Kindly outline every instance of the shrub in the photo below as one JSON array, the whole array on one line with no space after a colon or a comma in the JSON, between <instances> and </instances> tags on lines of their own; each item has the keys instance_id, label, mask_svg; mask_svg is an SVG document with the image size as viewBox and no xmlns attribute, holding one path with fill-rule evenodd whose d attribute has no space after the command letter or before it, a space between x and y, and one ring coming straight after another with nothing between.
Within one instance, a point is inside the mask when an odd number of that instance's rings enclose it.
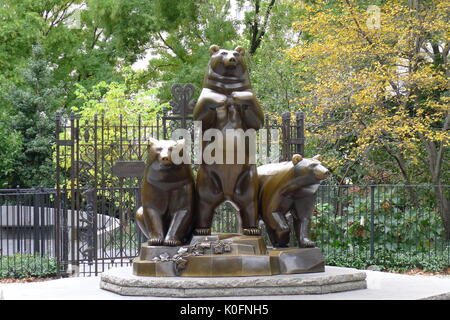
<instances>
[{"instance_id":1,"label":"shrub","mask_svg":"<svg viewBox=\"0 0 450 320\"><path fill-rule=\"evenodd\" d=\"M386 271L405 271L416 268L434 272L442 270L450 266L450 244L443 236L444 230L442 222L429 193L433 190L429 187L415 187L416 199L412 199L406 187L398 186L377 186L374 190L373 203L371 202L370 189L366 186L353 186L341 189L339 193L335 186L322 186L319 190L316 211L312 221L311 232L311 237L324 252L327 264L332 265L364 269L374 264L380 269ZM372 260L370 256L371 228L371 210L372 204L374 211L373 235L374 253Z\"/></svg>"},{"instance_id":2,"label":"shrub","mask_svg":"<svg viewBox=\"0 0 450 320\"><path fill-rule=\"evenodd\" d=\"M439 252L430 252L427 254L412 251L406 252L392 252L386 251L381 248L375 250L373 258L370 258L369 249L363 250L359 250L351 252L340 249L329 251L324 250L325 262L328 265L354 268L361 269L366 269L370 266L376 266L380 271L403 272L414 269L419 269L431 272L440 272L449 267L450 248L447 248Z\"/></svg>"},{"instance_id":3,"label":"shrub","mask_svg":"<svg viewBox=\"0 0 450 320\"><path fill-rule=\"evenodd\" d=\"M21 254L19 253L11 256L4 256L0 257L0 278L16 278L20 279L32 277L48 277L55 276L57 272L57 266L56 259L52 257L43 257L38 255L26 254Z\"/></svg>"}]
</instances>

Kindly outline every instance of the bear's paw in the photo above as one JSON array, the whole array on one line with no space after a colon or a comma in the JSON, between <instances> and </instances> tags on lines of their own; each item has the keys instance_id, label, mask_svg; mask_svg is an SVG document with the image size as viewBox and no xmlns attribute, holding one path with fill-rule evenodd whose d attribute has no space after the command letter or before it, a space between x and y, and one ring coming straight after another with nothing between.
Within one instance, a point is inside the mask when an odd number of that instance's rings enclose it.
<instances>
[{"instance_id":1,"label":"bear's paw","mask_svg":"<svg viewBox=\"0 0 450 320\"><path fill-rule=\"evenodd\" d=\"M243 234L246 235L253 236L257 236L261 234L261 230L258 228L245 228L247 229L243 229Z\"/></svg>"},{"instance_id":2,"label":"bear's paw","mask_svg":"<svg viewBox=\"0 0 450 320\"><path fill-rule=\"evenodd\" d=\"M198 228L194 229L194 234L197 235L210 235L211 233L211 229L209 228Z\"/></svg>"}]
</instances>

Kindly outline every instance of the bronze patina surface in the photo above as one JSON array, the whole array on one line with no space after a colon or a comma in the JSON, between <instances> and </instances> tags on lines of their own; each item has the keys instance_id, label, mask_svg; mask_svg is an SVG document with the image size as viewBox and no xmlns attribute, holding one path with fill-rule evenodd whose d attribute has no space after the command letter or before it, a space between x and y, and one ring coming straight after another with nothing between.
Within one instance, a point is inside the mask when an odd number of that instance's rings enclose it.
<instances>
[{"instance_id":1,"label":"bronze patina surface","mask_svg":"<svg viewBox=\"0 0 450 320\"><path fill-rule=\"evenodd\" d=\"M288 247L290 234L290 229L286 216L287 212L291 212L294 222L294 228L299 243L299 247L315 247L314 242L309 239L308 234L310 221L313 213L315 194L319 186L320 182L328 177L330 171L321 164L319 156L309 159L297 154L293 156L292 161L264 165L258 167L259 187L259 208L261 216L265 224L268 235L274 247Z\"/></svg>"},{"instance_id":2,"label":"bronze patina surface","mask_svg":"<svg viewBox=\"0 0 450 320\"><path fill-rule=\"evenodd\" d=\"M246 236L231 234L214 234L209 236L195 236L189 246L172 247L150 246L146 243L142 244L141 255L133 261L133 274L140 276L156 276L173 277L177 276L188 277L216 277L239 276L258 276L280 274L319 272L324 272L324 261L320 250L316 248L295 248L267 249L261 236Z\"/></svg>"},{"instance_id":3,"label":"bronze patina surface","mask_svg":"<svg viewBox=\"0 0 450 320\"><path fill-rule=\"evenodd\" d=\"M158 140L150 138L148 153L141 191L142 206L136 214L136 221L141 230L148 239L148 244L153 245L178 246L186 242L189 238L192 230L192 226L194 205L194 181L191 166L188 164L174 164L172 160L172 151L176 146L182 148L184 141Z\"/></svg>"},{"instance_id":4,"label":"bronze patina surface","mask_svg":"<svg viewBox=\"0 0 450 320\"><path fill-rule=\"evenodd\" d=\"M325 272L325 264L320 248L275 248L268 251L271 259L271 264L273 273L286 274L308 273L315 272Z\"/></svg>"},{"instance_id":5,"label":"bronze patina surface","mask_svg":"<svg viewBox=\"0 0 450 320\"><path fill-rule=\"evenodd\" d=\"M137 224L150 240L142 245L140 256L133 261L133 274L142 276L180 277L208 277L263 276L279 274L324 272L324 260L320 251L308 237L309 225L313 211L314 197L321 180L325 179L329 173L319 160L319 156L309 159L296 154L291 161L266 165L258 167L250 160L254 155L250 152L249 139L241 140L229 134L229 130L234 133L251 129L255 131L263 126L264 116L258 101L252 91L243 48L239 46L233 50L224 50L213 44L210 48L211 56L204 79L202 92L193 110L193 119L202 122L202 130L217 129L224 139L223 144L214 149L215 162L203 160L199 166L194 190L193 174L189 164L174 165L170 154L175 147L183 142L150 140L147 162L144 173L142 191L142 205L136 216ZM243 234L211 234L214 211L224 201L229 201L236 207L241 217ZM294 226L300 248L288 248L290 228L286 219L288 211L294 216ZM275 249L267 248L258 226L260 218L264 221L270 239ZM203 138L203 150L216 141ZM243 150L239 143L246 145ZM230 146L235 146L230 154Z\"/></svg>"},{"instance_id":6,"label":"bronze patina surface","mask_svg":"<svg viewBox=\"0 0 450 320\"><path fill-rule=\"evenodd\" d=\"M241 216L244 235L259 235L260 231L258 227L258 179L256 169L256 165L249 163L249 147L247 142L245 146L245 161L240 164L235 162L231 164L226 162L227 129L242 130L252 129L257 130L262 127L264 120L263 112L251 88L247 66L244 56L244 48L238 47L233 50L221 50L216 44L210 47L211 56L204 79L202 91L193 112L193 118L197 121L202 121L202 132L212 128L220 130L225 138L222 150L217 152L222 152L223 164L217 163L206 164L204 161L200 164L197 176L196 193L196 210L195 233L201 235L210 234L212 221L215 208L227 200L231 201L237 206ZM233 136L231 143L234 147L234 159L237 159L237 147ZM212 142L204 142L203 148Z\"/></svg>"}]
</instances>

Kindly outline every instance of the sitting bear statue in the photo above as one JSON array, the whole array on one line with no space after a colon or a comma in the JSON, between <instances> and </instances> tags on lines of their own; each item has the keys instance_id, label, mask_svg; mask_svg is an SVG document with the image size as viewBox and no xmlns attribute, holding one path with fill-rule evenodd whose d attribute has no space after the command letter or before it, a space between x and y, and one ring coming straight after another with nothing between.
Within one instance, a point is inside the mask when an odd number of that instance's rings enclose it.
<instances>
[{"instance_id":1,"label":"sitting bear statue","mask_svg":"<svg viewBox=\"0 0 450 320\"><path fill-rule=\"evenodd\" d=\"M329 176L329 171L320 162L320 155L311 158L303 158L300 154L295 154L290 161L259 166L257 169L259 181L259 209L260 215L265 223L267 232L274 247L287 247L290 239L290 229L285 215L290 211L293 217L295 233L299 243L299 247L315 247L314 242L308 239L309 225L313 214L315 195L321 181Z\"/></svg>"},{"instance_id":2,"label":"sitting bear statue","mask_svg":"<svg viewBox=\"0 0 450 320\"><path fill-rule=\"evenodd\" d=\"M191 232L193 215L194 197L194 181L191 166L188 164L175 164L172 160L172 153L174 149L181 150L184 146L184 140L173 141L171 140L158 140L151 138L149 140L148 153L141 189L142 207L139 208L136 214L136 220L139 227L145 236L149 239L148 244L156 246L178 246L186 243Z\"/></svg>"}]
</instances>

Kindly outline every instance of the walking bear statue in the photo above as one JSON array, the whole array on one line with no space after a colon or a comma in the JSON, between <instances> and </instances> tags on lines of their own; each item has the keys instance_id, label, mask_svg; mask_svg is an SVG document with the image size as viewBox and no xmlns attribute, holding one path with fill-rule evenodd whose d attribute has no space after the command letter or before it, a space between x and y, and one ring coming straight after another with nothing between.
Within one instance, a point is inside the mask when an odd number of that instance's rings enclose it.
<instances>
[{"instance_id":1,"label":"walking bear statue","mask_svg":"<svg viewBox=\"0 0 450 320\"><path fill-rule=\"evenodd\" d=\"M141 190L142 207L139 208L136 214L136 220L139 227L144 234L148 239L148 244L158 246L178 246L183 244L187 241L192 229L194 198L194 181L192 171L190 164L175 164L172 157L173 150L182 150L184 146L184 140L173 141L171 140L158 140L150 138L148 149L148 153Z\"/></svg>"},{"instance_id":2,"label":"walking bear statue","mask_svg":"<svg viewBox=\"0 0 450 320\"><path fill-rule=\"evenodd\" d=\"M274 247L287 247L290 239L290 229L285 215L290 211L293 218L295 233L299 243L299 247L314 247L315 243L308 238L309 226L312 217L314 206L315 194L321 181L329 176L329 171L321 164L319 155L312 158L304 158L300 155L296 154L292 157L292 161L263 165L258 167L259 189L259 207L260 215L265 223L267 232Z\"/></svg>"}]
</instances>

